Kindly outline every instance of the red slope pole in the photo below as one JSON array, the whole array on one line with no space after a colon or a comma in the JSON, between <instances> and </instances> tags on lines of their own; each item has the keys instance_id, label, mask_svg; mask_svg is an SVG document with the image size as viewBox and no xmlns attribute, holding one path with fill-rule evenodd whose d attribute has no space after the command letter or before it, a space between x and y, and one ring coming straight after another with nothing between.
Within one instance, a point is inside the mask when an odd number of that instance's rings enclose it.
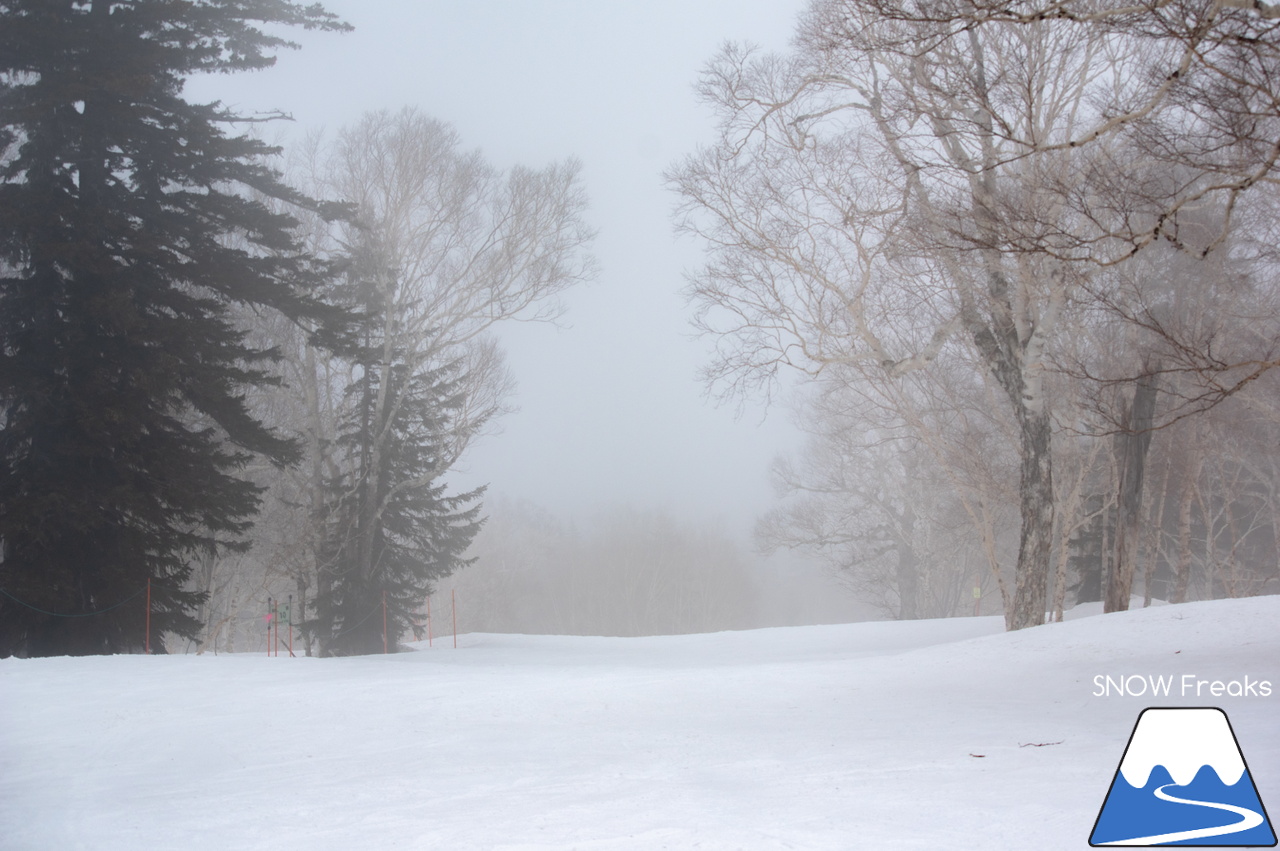
<instances>
[{"instance_id":1,"label":"red slope pole","mask_svg":"<svg viewBox=\"0 0 1280 851\"><path fill-rule=\"evenodd\" d=\"M289 657L295 657L292 649L292 594L290 594L288 607L289 619L288 647Z\"/></svg>"},{"instance_id":2,"label":"red slope pole","mask_svg":"<svg viewBox=\"0 0 1280 851\"><path fill-rule=\"evenodd\" d=\"M384 654L388 653L388 638L386 592L384 588L382 595L383 628Z\"/></svg>"},{"instance_id":3,"label":"red slope pole","mask_svg":"<svg viewBox=\"0 0 1280 851\"><path fill-rule=\"evenodd\" d=\"M149 576L147 581L146 604L145 637L145 654L150 655L150 631L151 595L151 580Z\"/></svg>"}]
</instances>

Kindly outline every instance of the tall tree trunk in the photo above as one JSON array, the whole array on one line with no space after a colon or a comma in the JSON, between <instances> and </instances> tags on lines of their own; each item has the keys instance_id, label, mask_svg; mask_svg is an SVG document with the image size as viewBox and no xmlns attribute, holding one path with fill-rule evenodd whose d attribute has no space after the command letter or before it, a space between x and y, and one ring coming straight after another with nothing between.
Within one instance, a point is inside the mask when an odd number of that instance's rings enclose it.
<instances>
[{"instance_id":1,"label":"tall tree trunk","mask_svg":"<svg viewBox=\"0 0 1280 851\"><path fill-rule=\"evenodd\" d=\"M1192 510L1201 464L1201 456L1198 445L1192 458L1184 471L1179 506L1178 535L1178 557L1175 573L1174 588L1169 602L1182 603L1187 602L1192 558L1191 542Z\"/></svg>"},{"instance_id":2,"label":"tall tree trunk","mask_svg":"<svg viewBox=\"0 0 1280 851\"><path fill-rule=\"evenodd\" d=\"M1041 325L1024 337L1014 320L1007 279L993 264L993 270L989 276L988 304L991 308L989 320L983 318L970 298L961 303L961 317L988 369L1009 400L1019 429L1020 480L1019 487L1021 526L1013 602L1005 608L1006 628L1012 631L1045 623L1054 509L1051 444L1052 424L1044 396L1041 351L1054 323L1052 316L1046 316Z\"/></svg>"},{"instance_id":3,"label":"tall tree trunk","mask_svg":"<svg viewBox=\"0 0 1280 851\"><path fill-rule=\"evenodd\" d=\"M1021 530L1013 606L1006 613L1006 627L1011 630L1041 625L1045 622L1048 577L1052 539L1054 506L1051 451L1051 418L1047 412L1026 413L1021 420L1021 443L1020 498Z\"/></svg>"},{"instance_id":4,"label":"tall tree trunk","mask_svg":"<svg viewBox=\"0 0 1280 851\"><path fill-rule=\"evenodd\" d=\"M306 432L310 479L307 486L310 497L308 522L310 554L310 564L302 563L294 576L299 599L299 610L304 623L308 620L309 591L314 581L319 593L326 593L329 587L326 572L323 568L325 535L323 521L325 505L325 426L320 407L320 382L317 371L319 367L313 347L303 343L304 363L300 384L303 390L308 422ZM315 633L313 628L307 627L301 630L305 656L312 657L316 649L314 645Z\"/></svg>"},{"instance_id":5,"label":"tall tree trunk","mask_svg":"<svg viewBox=\"0 0 1280 851\"><path fill-rule=\"evenodd\" d=\"M920 618L919 595L918 561L913 550L909 546L898 549L898 558L896 568L896 572L899 600L899 620L912 620Z\"/></svg>"},{"instance_id":6,"label":"tall tree trunk","mask_svg":"<svg viewBox=\"0 0 1280 851\"><path fill-rule=\"evenodd\" d=\"M1144 598L1143 607L1149 607L1152 602L1152 587L1160 552L1162 548L1160 542L1168 491L1171 463L1165 463L1160 486L1154 493L1156 494L1155 503L1150 513L1145 544L1143 548L1147 554L1144 563Z\"/></svg>"},{"instance_id":7,"label":"tall tree trunk","mask_svg":"<svg viewBox=\"0 0 1280 851\"><path fill-rule=\"evenodd\" d=\"M1067 584L1068 565L1070 558L1070 540L1073 533L1080 525L1074 526L1064 521L1060 525L1058 545L1058 555L1055 572L1055 581L1050 610L1053 622L1062 622L1064 613ZM1077 493L1073 493L1067 516L1071 516L1080 510L1080 501Z\"/></svg>"},{"instance_id":8,"label":"tall tree trunk","mask_svg":"<svg viewBox=\"0 0 1280 851\"><path fill-rule=\"evenodd\" d=\"M1139 379L1132 403L1126 413L1124 431L1116 437L1119 478L1114 556L1104 592L1104 612L1128 611L1134 573L1136 545L1139 535L1146 454L1150 444L1156 393L1156 368L1151 368Z\"/></svg>"},{"instance_id":9,"label":"tall tree trunk","mask_svg":"<svg viewBox=\"0 0 1280 851\"><path fill-rule=\"evenodd\" d=\"M911 538L915 529L915 511L909 503L902 511L900 528L897 532L897 608L897 617L902 621L913 621L920 616L920 572L919 559L915 557L915 550L911 544Z\"/></svg>"}]
</instances>

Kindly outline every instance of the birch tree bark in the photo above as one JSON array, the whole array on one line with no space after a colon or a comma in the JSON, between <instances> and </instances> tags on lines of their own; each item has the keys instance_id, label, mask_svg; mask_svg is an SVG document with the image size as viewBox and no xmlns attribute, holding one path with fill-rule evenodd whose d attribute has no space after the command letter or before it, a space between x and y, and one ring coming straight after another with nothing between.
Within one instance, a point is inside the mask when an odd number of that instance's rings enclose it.
<instances>
[{"instance_id":1,"label":"birch tree bark","mask_svg":"<svg viewBox=\"0 0 1280 851\"><path fill-rule=\"evenodd\" d=\"M1156 396L1156 378L1150 374L1135 387L1132 402L1128 407L1125 430L1116 436L1116 450L1119 481L1114 553L1104 590L1104 612L1126 611L1129 607L1140 530L1146 455L1151 442Z\"/></svg>"},{"instance_id":2,"label":"birch tree bark","mask_svg":"<svg viewBox=\"0 0 1280 851\"><path fill-rule=\"evenodd\" d=\"M1072 258L1074 217L1064 185L1084 185L1094 164L1068 147L1031 162L1017 153L1070 137L1090 111L1103 75L1097 57L1114 47L1044 23L958 32L924 22L901 25L884 21L862 2L817 3L801 25L796 54L781 58L728 47L704 74L702 92L720 113L720 142L672 169L668 178L683 198L680 227L704 239L711 260L691 278L690 295L699 308L698 326L717 340L718 357L705 376L729 395L768 387L787 366L815 375L841 364L872 380L893 382L940 359L972 358L999 394L1014 428L1019 465L1020 542L1007 623L1013 629L1044 623L1053 521L1052 408L1046 358L1082 273Z\"/></svg>"}]
</instances>

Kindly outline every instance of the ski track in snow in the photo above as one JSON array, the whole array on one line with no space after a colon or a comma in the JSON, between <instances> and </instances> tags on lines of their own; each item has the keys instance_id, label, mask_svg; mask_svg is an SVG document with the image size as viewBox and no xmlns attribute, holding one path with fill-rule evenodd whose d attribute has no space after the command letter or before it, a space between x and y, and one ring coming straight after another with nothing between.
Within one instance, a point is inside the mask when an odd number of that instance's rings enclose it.
<instances>
[{"instance_id":1,"label":"ski track in snow","mask_svg":"<svg viewBox=\"0 0 1280 851\"><path fill-rule=\"evenodd\" d=\"M1266 679L1280 686L1280 596L1152 608L1093 618L1070 612L1068 622L1005 634L1001 617L867 623L634 639L501 635L461 635L460 646L351 659L266 658L262 655L0 659L0 850L168 851L350 851L354 849L658 851L668 849L847 851L851 849L1064 849L1084 848L1137 716L1151 698L1093 697L1095 675L1128 673ZM1223 699L1262 799L1280 794L1280 727L1275 698ZM1159 703L1204 706L1195 696Z\"/></svg>"},{"instance_id":2,"label":"ski track in snow","mask_svg":"<svg viewBox=\"0 0 1280 851\"><path fill-rule=\"evenodd\" d=\"M1231 812L1241 817L1241 821L1228 825L1196 829L1102 843L1109 846L1145 846L1165 844L1188 840L1222 836L1249 830L1263 823L1264 819L1261 813L1236 805L1179 798L1164 792L1165 789L1179 784L1171 783L1154 789L1154 795L1159 799L1174 803L1204 807Z\"/></svg>"}]
</instances>

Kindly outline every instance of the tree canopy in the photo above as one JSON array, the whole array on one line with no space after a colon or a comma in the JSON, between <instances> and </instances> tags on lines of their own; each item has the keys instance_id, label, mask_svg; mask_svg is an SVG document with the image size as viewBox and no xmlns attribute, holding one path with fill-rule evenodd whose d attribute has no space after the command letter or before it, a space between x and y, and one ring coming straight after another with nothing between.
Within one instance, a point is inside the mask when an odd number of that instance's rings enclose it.
<instances>
[{"instance_id":1,"label":"tree canopy","mask_svg":"<svg viewBox=\"0 0 1280 851\"><path fill-rule=\"evenodd\" d=\"M272 348L252 345L231 312L246 305L304 319L332 338L343 316L311 295L326 266L306 252L294 231L295 219L264 204L264 197L313 208L314 202L285 185L266 160L276 149L231 127L245 119L218 103L194 104L183 99L184 78L195 73L250 71L270 67L278 49L296 46L263 26L339 30L347 27L318 5L303 6L286 0L91 0L0 2L0 434L0 656L118 652L140 649L145 642L143 594L150 580L152 647L164 632L193 635L199 594L182 589L193 554L238 547L257 507L259 488L237 473L255 455L283 464L297 456L295 443L264 426L245 402L247 389L271 382Z\"/></svg>"}]
</instances>

